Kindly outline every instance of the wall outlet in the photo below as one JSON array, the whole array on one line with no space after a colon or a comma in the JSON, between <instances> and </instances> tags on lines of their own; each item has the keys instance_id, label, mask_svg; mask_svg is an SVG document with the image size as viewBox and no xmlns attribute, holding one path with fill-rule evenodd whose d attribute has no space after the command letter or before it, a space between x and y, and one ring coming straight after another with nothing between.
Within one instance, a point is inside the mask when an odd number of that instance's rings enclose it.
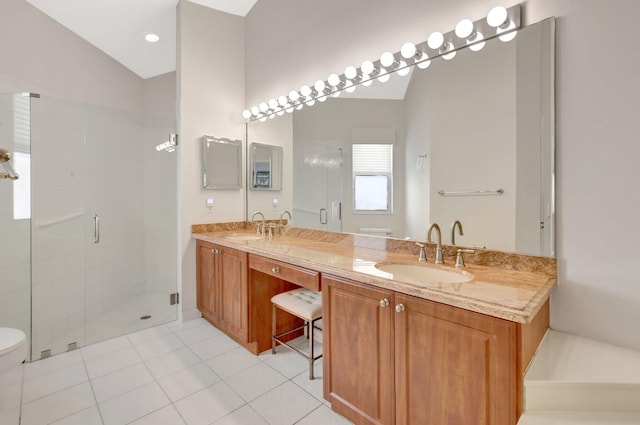
<instances>
[{"instance_id":1,"label":"wall outlet","mask_svg":"<svg viewBox=\"0 0 640 425\"><path fill-rule=\"evenodd\" d=\"M212 198L208 198L209 199L206 199L205 207L206 205L205 212L208 213L213 213L214 203L214 199Z\"/></svg>"}]
</instances>

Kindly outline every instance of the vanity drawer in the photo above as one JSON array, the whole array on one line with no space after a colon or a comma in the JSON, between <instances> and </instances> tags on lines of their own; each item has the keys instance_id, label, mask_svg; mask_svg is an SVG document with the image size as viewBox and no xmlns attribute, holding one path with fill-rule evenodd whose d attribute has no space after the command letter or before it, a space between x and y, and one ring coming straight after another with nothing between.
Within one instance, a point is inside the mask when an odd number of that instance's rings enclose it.
<instances>
[{"instance_id":1,"label":"vanity drawer","mask_svg":"<svg viewBox=\"0 0 640 425\"><path fill-rule=\"evenodd\" d=\"M306 288L318 291L320 290L320 273L293 265L266 258L261 256L249 254L249 264L252 269Z\"/></svg>"}]
</instances>

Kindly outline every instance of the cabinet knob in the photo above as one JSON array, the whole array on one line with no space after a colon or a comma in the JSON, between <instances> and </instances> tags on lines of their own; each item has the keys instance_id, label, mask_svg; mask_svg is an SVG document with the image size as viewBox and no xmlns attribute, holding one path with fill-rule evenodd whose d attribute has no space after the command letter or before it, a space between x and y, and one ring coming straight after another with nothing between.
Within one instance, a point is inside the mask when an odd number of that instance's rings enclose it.
<instances>
[{"instance_id":1,"label":"cabinet knob","mask_svg":"<svg viewBox=\"0 0 640 425\"><path fill-rule=\"evenodd\" d=\"M280 268L276 266L277 267L274 267L271 269L272 273L278 273L280 272Z\"/></svg>"},{"instance_id":2,"label":"cabinet knob","mask_svg":"<svg viewBox=\"0 0 640 425\"><path fill-rule=\"evenodd\" d=\"M396 304L395 311L398 313L400 313L404 311L405 310L405 306L402 304L398 304L397 306Z\"/></svg>"},{"instance_id":3,"label":"cabinet knob","mask_svg":"<svg viewBox=\"0 0 640 425\"><path fill-rule=\"evenodd\" d=\"M389 305L389 300L385 298L385 299L380 300L379 305L380 303L380 307L385 307Z\"/></svg>"},{"instance_id":4,"label":"cabinet knob","mask_svg":"<svg viewBox=\"0 0 640 425\"><path fill-rule=\"evenodd\" d=\"M221 250L219 249L212 249L212 253L215 254L220 254L221 252Z\"/></svg>"}]
</instances>

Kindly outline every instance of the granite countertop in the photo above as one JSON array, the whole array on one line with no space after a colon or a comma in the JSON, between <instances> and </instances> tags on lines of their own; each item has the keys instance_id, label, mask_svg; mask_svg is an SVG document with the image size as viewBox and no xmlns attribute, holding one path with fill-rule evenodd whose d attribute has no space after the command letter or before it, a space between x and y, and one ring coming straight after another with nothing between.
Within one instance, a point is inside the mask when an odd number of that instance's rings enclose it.
<instances>
[{"instance_id":1,"label":"granite countertop","mask_svg":"<svg viewBox=\"0 0 640 425\"><path fill-rule=\"evenodd\" d=\"M462 270L453 268L453 263L437 267L430 258L428 263L418 263L417 256L406 253L388 251L280 235L254 240L244 240L238 235L251 235L256 233L242 230L193 233L194 238L318 271L383 288L515 322L529 323L548 298L557 278L547 274L511 270L468 264ZM471 275L472 281L461 283L441 283L433 284L421 282L416 279L389 274L375 267L379 263L398 263L422 265Z\"/></svg>"}]
</instances>

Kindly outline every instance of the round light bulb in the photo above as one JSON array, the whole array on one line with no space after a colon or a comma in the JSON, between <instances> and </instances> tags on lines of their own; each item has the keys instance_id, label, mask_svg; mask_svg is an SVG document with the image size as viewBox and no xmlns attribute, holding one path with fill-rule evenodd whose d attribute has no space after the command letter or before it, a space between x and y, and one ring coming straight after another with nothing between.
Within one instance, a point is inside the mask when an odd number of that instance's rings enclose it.
<instances>
[{"instance_id":1,"label":"round light bulb","mask_svg":"<svg viewBox=\"0 0 640 425\"><path fill-rule=\"evenodd\" d=\"M405 76L409 74L410 73L410 69L405 61L400 61L399 68L397 72L397 74L401 76Z\"/></svg>"},{"instance_id":2,"label":"round light bulb","mask_svg":"<svg viewBox=\"0 0 640 425\"><path fill-rule=\"evenodd\" d=\"M300 90L300 94L305 97L308 97L311 93L312 91L310 87L306 85L303 85Z\"/></svg>"},{"instance_id":3,"label":"round light bulb","mask_svg":"<svg viewBox=\"0 0 640 425\"><path fill-rule=\"evenodd\" d=\"M418 68L423 69L425 69L429 67L431 63L431 61L429 60L425 60L421 62L420 62L417 64Z\"/></svg>"},{"instance_id":4,"label":"round light bulb","mask_svg":"<svg viewBox=\"0 0 640 425\"><path fill-rule=\"evenodd\" d=\"M410 59L414 57L416 55L417 51L417 50L414 44L410 42L408 42L404 44L403 45L400 52L402 57L406 59Z\"/></svg>"},{"instance_id":5,"label":"round light bulb","mask_svg":"<svg viewBox=\"0 0 640 425\"><path fill-rule=\"evenodd\" d=\"M270 109L275 110L279 106L278 102L274 99L270 99L268 103Z\"/></svg>"},{"instance_id":6,"label":"round light bulb","mask_svg":"<svg viewBox=\"0 0 640 425\"><path fill-rule=\"evenodd\" d=\"M302 109L304 105L303 103L299 103L295 108L296 110L300 110Z\"/></svg>"},{"instance_id":7,"label":"round light bulb","mask_svg":"<svg viewBox=\"0 0 640 425\"><path fill-rule=\"evenodd\" d=\"M389 67L393 65L395 61L393 54L389 52L386 52L381 55L380 60L380 64L384 67Z\"/></svg>"},{"instance_id":8,"label":"round light bulb","mask_svg":"<svg viewBox=\"0 0 640 425\"><path fill-rule=\"evenodd\" d=\"M259 107L260 111L264 113L265 112L269 110L269 107L267 103L263 102L259 104Z\"/></svg>"},{"instance_id":9,"label":"round light bulb","mask_svg":"<svg viewBox=\"0 0 640 425\"><path fill-rule=\"evenodd\" d=\"M327 82L328 80L329 85L335 87L339 85L341 81L339 76L336 74L329 75Z\"/></svg>"},{"instance_id":10,"label":"round light bulb","mask_svg":"<svg viewBox=\"0 0 640 425\"><path fill-rule=\"evenodd\" d=\"M325 102L327 100L327 96L326 95L319 97L317 100L320 102Z\"/></svg>"},{"instance_id":11,"label":"round light bulb","mask_svg":"<svg viewBox=\"0 0 640 425\"><path fill-rule=\"evenodd\" d=\"M341 93L341 91L336 91L332 93L331 96L334 97L339 97Z\"/></svg>"},{"instance_id":12,"label":"round light bulb","mask_svg":"<svg viewBox=\"0 0 640 425\"><path fill-rule=\"evenodd\" d=\"M485 46L486 42L480 40L484 40L484 37L482 33L478 32L476 32L476 36L472 41L476 44L470 44L469 49L475 52L479 51Z\"/></svg>"},{"instance_id":13,"label":"round light bulb","mask_svg":"<svg viewBox=\"0 0 640 425\"><path fill-rule=\"evenodd\" d=\"M281 116L285 114L285 113L284 109L280 109L276 114L277 116Z\"/></svg>"},{"instance_id":14,"label":"round light bulb","mask_svg":"<svg viewBox=\"0 0 640 425\"><path fill-rule=\"evenodd\" d=\"M367 80L362 83L361 82L362 86L366 87L371 86L371 85L373 82L374 81L370 79L368 80Z\"/></svg>"},{"instance_id":15,"label":"round light bulb","mask_svg":"<svg viewBox=\"0 0 640 425\"><path fill-rule=\"evenodd\" d=\"M265 122L267 121L267 117L266 116L262 116L259 120L261 122Z\"/></svg>"},{"instance_id":16,"label":"round light bulb","mask_svg":"<svg viewBox=\"0 0 640 425\"><path fill-rule=\"evenodd\" d=\"M390 76L388 73L377 78L377 80L381 83L385 83L390 80Z\"/></svg>"},{"instance_id":17,"label":"round light bulb","mask_svg":"<svg viewBox=\"0 0 640 425\"><path fill-rule=\"evenodd\" d=\"M294 102L299 99L300 95L297 91L293 90L289 93L289 99L293 102Z\"/></svg>"},{"instance_id":18,"label":"round light bulb","mask_svg":"<svg viewBox=\"0 0 640 425\"><path fill-rule=\"evenodd\" d=\"M288 113L290 113L294 112L294 107L290 107L286 109L287 114Z\"/></svg>"},{"instance_id":19,"label":"round light bulb","mask_svg":"<svg viewBox=\"0 0 640 425\"><path fill-rule=\"evenodd\" d=\"M255 116L258 116L260 114L260 110L257 106L253 106L251 109L251 113Z\"/></svg>"},{"instance_id":20,"label":"round light bulb","mask_svg":"<svg viewBox=\"0 0 640 425\"><path fill-rule=\"evenodd\" d=\"M288 104L288 100L286 96L281 96L278 98L278 102L280 106L284 107Z\"/></svg>"},{"instance_id":21,"label":"round light bulb","mask_svg":"<svg viewBox=\"0 0 640 425\"><path fill-rule=\"evenodd\" d=\"M459 22L458 23L455 28L455 33L458 38L465 39L469 37L473 32L473 22L468 19L464 19Z\"/></svg>"},{"instance_id":22,"label":"round light bulb","mask_svg":"<svg viewBox=\"0 0 640 425\"><path fill-rule=\"evenodd\" d=\"M243 118L248 119L250 119L252 115L251 111L249 110L244 110L242 114Z\"/></svg>"},{"instance_id":23,"label":"round light bulb","mask_svg":"<svg viewBox=\"0 0 640 425\"><path fill-rule=\"evenodd\" d=\"M442 45L444 41L444 37L442 33L438 32L433 32L428 38L427 43L430 48L435 50L440 48Z\"/></svg>"},{"instance_id":24,"label":"round light bulb","mask_svg":"<svg viewBox=\"0 0 640 425\"><path fill-rule=\"evenodd\" d=\"M349 93L353 93L355 91L356 87L351 81L348 81L345 86L345 90Z\"/></svg>"},{"instance_id":25,"label":"round light bulb","mask_svg":"<svg viewBox=\"0 0 640 425\"><path fill-rule=\"evenodd\" d=\"M346 78L351 80L357 77L358 73L356 68L352 66L348 66L347 68L346 66L344 73Z\"/></svg>"},{"instance_id":26,"label":"round light bulb","mask_svg":"<svg viewBox=\"0 0 640 425\"><path fill-rule=\"evenodd\" d=\"M324 81L323 80L319 80L315 82L314 87L318 93L323 93L326 86Z\"/></svg>"},{"instance_id":27,"label":"round light bulb","mask_svg":"<svg viewBox=\"0 0 640 425\"><path fill-rule=\"evenodd\" d=\"M489 12L487 16L487 22L489 26L497 28L505 24L507 20L508 16L507 10L503 6L499 6L492 8Z\"/></svg>"},{"instance_id":28,"label":"round light bulb","mask_svg":"<svg viewBox=\"0 0 640 425\"><path fill-rule=\"evenodd\" d=\"M158 42L160 38L157 34L151 33L145 35L145 40L148 42L153 43Z\"/></svg>"},{"instance_id":29,"label":"round light bulb","mask_svg":"<svg viewBox=\"0 0 640 425\"><path fill-rule=\"evenodd\" d=\"M517 33L517 31L512 31L512 32L505 34L499 36L499 39L504 42L508 42L512 40L516 37Z\"/></svg>"},{"instance_id":30,"label":"round light bulb","mask_svg":"<svg viewBox=\"0 0 640 425\"><path fill-rule=\"evenodd\" d=\"M308 101L305 103L309 106L313 106L315 103L315 99L312 99Z\"/></svg>"},{"instance_id":31,"label":"round light bulb","mask_svg":"<svg viewBox=\"0 0 640 425\"><path fill-rule=\"evenodd\" d=\"M448 42L446 42L440 50L441 55L442 53L442 58L446 60L450 60L454 58L455 57L457 52L453 49L454 47L452 43Z\"/></svg>"},{"instance_id":32,"label":"round light bulb","mask_svg":"<svg viewBox=\"0 0 640 425\"><path fill-rule=\"evenodd\" d=\"M362 74L369 75L374 71L375 67L372 61L366 60L361 65Z\"/></svg>"}]
</instances>

